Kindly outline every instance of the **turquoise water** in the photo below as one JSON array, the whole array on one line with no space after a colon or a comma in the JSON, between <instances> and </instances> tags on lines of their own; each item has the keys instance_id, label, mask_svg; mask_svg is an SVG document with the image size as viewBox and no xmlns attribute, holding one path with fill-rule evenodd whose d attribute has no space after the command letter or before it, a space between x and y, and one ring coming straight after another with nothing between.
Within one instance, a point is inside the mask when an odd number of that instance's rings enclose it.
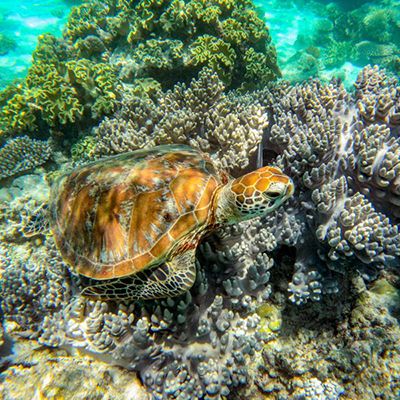
<instances>
[{"instance_id":1,"label":"turquoise water","mask_svg":"<svg viewBox=\"0 0 400 400\"><path fill-rule=\"evenodd\" d=\"M67 19L71 4L61 0L2 0L0 4L0 33L15 41L16 48L4 55L0 55L0 87L4 86L8 83L17 78L21 78L25 76L30 65L32 53L36 46L38 35L45 33L51 33L57 36L61 35L62 29Z\"/></svg>"}]
</instances>

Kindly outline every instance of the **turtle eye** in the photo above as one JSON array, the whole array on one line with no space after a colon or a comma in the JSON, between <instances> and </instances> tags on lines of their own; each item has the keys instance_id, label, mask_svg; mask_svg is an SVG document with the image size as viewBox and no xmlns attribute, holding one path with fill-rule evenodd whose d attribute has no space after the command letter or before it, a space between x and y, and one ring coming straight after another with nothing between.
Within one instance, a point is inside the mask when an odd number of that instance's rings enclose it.
<instances>
[{"instance_id":1,"label":"turtle eye","mask_svg":"<svg viewBox=\"0 0 400 400\"><path fill-rule=\"evenodd\" d=\"M274 199L276 199L281 196L281 193L276 191L271 191L273 192L268 192L268 194L267 194L269 198Z\"/></svg>"}]
</instances>

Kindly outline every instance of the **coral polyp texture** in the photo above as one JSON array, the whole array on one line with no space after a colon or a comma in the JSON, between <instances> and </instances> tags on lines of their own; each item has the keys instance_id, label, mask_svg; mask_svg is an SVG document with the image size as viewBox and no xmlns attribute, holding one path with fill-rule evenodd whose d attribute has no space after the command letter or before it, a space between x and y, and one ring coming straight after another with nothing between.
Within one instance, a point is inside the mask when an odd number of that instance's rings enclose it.
<instances>
[{"instance_id":1,"label":"coral polyp texture","mask_svg":"<svg viewBox=\"0 0 400 400\"><path fill-rule=\"evenodd\" d=\"M353 93L348 93L338 80L325 85L316 80L294 86L281 82L252 93L224 92L222 83L215 74L205 71L188 85L178 85L165 93L156 88L158 100L136 98L127 90L124 103L112 117L100 123L89 140L83 140L75 156L87 159L111 155L172 140L208 151L214 160L234 175L240 175L242 165L251 168L262 161L255 149L263 150L264 164L280 166L295 182L296 192L287 205L263 218L223 228L200 244L196 256L197 279L186 295L160 300L117 303L84 298L80 293L83 280L69 272L54 244L52 236L42 233L35 238L25 234L24 221L37 221L26 216L22 222L14 221L22 204L16 200L3 205L0 254L2 262L1 301L7 334L36 339L41 345L83 350L102 359L135 371L153 399L214 399L270 396L274 398L373 398L378 392L386 399L399 392L398 305L400 250L398 184L400 90L397 81L378 68L366 67L359 76ZM27 212L37 213L40 203L24 201ZM11 232L5 228L11 221L19 228ZM246 160L245 151L253 155Z\"/></svg>"},{"instance_id":2,"label":"coral polyp texture","mask_svg":"<svg viewBox=\"0 0 400 400\"><path fill-rule=\"evenodd\" d=\"M257 97L261 104L270 109L271 120L265 139L266 147L276 163L295 179L298 200L291 215L284 217L290 221L297 239L289 245L296 247L296 256L294 280L289 287L295 301L301 303L310 299L317 281L323 281L320 290L331 290L334 275L358 271L367 279L372 279L379 270L399 265L400 245L399 221L400 213L399 169L400 143L400 89L396 80L377 68L366 67L360 74L356 82L354 96L347 93L339 81L333 81L328 85L323 85L316 80L294 87L282 85L260 92ZM301 234L296 233L296 226L301 226Z\"/></svg>"},{"instance_id":3,"label":"coral polyp texture","mask_svg":"<svg viewBox=\"0 0 400 400\"><path fill-rule=\"evenodd\" d=\"M239 96L224 93L225 86L209 68L201 72L199 78L192 81L189 85L178 84L171 90L164 93L159 92L155 99L132 96L127 90L122 102L122 107L115 113L113 118L105 118L94 131L94 146L91 150L91 156L97 158L161 144L177 143L186 144L212 155L218 165L226 169L245 168L249 163L249 157L255 154L258 146L262 139L263 130L268 124L267 117L259 103L249 96Z\"/></svg>"},{"instance_id":4,"label":"coral polyp texture","mask_svg":"<svg viewBox=\"0 0 400 400\"><path fill-rule=\"evenodd\" d=\"M213 69L229 88L261 86L280 75L275 50L265 23L260 17L251 1L246 0L221 2L210 0L172 1L160 0L127 1L107 0L103 2L89 1L73 8L61 40L49 34L41 35L26 79L5 89L0 94L0 136L10 136L29 132L52 135L59 139L62 132L69 141L77 136L76 125L88 129L103 117L113 113L120 101L123 85L138 87L137 93L142 94L143 80L164 88L170 88L179 81L189 82L204 66Z\"/></svg>"},{"instance_id":5,"label":"coral polyp texture","mask_svg":"<svg viewBox=\"0 0 400 400\"><path fill-rule=\"evenodd\" d=\"M26 136L13 139L10 139L0 150L0 180L9 177L16 175L20 173L25 173L30 170L47 162L51 156L52 150L48 141L44 141L32 139Z\"/></svg>"}]
</instances>

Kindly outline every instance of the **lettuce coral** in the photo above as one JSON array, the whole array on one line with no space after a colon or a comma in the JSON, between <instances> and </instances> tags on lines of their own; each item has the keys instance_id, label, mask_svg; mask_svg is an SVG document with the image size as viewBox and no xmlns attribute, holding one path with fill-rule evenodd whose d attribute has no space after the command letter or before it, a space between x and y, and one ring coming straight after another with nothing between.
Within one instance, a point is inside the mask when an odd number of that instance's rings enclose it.
<instances>
[{"instance_id":1,"label":"lettuce coral","mask_svg":"<svg viewBox=\"0 0 400 400\"><path fill-rule=\"evenodd\" d=\"M280 74L270 37L264 22L257 13L252 3L247 0L236 1L196 0L185 1L143 0L138 2L107 0L102 8L91 2L85 3L74 10L64 32L64 38L70 43L81 48L87 38L97 38L97 46L102 43L106 52L117 55L119 59L124 58L125 70L127 64L131 63L131 69L135 73L126 75L130 79L138 77L156 79L166 88L177 82L177 76L186 81L195 76L203 66L214 68L224 82L230 87L238 86L260 76L267 80L273 80ZM252 48L260 54L258 70L253 69L252 77L246 76L247 62L244 52Z\"/></svg>"},{"instance_id":2,"label":"lettuce coral","mask_svg":"<svg viewBox=\"0 0 400 400\"><path fill-rule=\"evenodd\" d=\"M95 120L113 111L119 95L120 83L114 72L113 67L108 64L100 62L95 62L85 59L74 60L71 55L73 51L62 42L49 35L42 35L33 56L33 63L24 82L7 88L1 93L0 102L4 104L0 111L0 132L7 134L18 134L27 131L37 131L39 127L56 128L62 131L64 126L84 119Z\"/></svg>"}]
</instances>

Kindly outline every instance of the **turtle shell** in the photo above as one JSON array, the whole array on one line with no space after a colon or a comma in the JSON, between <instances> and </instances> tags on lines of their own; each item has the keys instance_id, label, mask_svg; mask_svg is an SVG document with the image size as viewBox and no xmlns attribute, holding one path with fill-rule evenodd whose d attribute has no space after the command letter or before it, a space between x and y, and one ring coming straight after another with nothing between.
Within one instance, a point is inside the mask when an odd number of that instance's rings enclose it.
<instances>
[{"instance_id":1,"label":"turtle shell","mask_svg":"<svg viewBox=\"0 0 400 400\"><path fill-rule=\"evenodd\" d=\"M213 221L213 200L216 189L227 182L227 177L224 173L220 174L210 159L203 154L187 146L168 145L123 154L98 161L79 168L61 177L52 187L50 210L52 230L59 250L74 272L98 280L122 277L134 274L147 268L161 263L173 254L183 251L188 244L196 245L201 235Z\"/></svg>"}]
</instances>

